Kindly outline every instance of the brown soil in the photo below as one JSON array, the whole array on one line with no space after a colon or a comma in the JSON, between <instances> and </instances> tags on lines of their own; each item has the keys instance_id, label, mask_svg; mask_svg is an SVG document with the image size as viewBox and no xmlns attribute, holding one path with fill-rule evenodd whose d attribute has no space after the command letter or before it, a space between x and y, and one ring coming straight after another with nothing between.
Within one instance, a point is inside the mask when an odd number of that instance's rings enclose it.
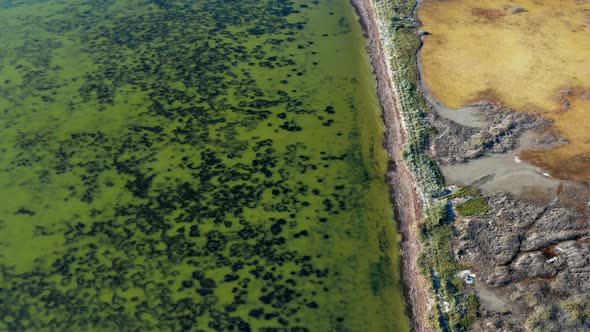
<instances>
[{"instance_id":1,"label":"brown soil","mask_svg":"<svg viewBox=\"0 0 590 332\"><path fill-rule=\"evenodd\" d=\"M476 8L475 9L474 7L471 11L472 15L485 20L486 21L490 22L494 22L503 17L507 15L507 13L499 9Z\"/></svg>"},{"instance_id":2,"label":"brown soil","mask_svg":"<svg viewBox=\"0 0 590 332\"><path fill-rule=\"evenodd\" d=\"M378 94L386 127L385 145L389 153L391 167L388 173L394 204L396 217L402 237L402 276L408 309L412 326L412 331L429 331L427 320L429 301L427 283L419 272L417 261L422 249L420 242L417 236L418 225L422 217L422 201L420 200L414 175L410 171L402 157L402 153L406 140L406 135L398 91L388 69L387 62L388 57L382 43L377 24L377 20L373 5L370 0L351 0L366 34L369 40L369 52L375 76L377 80Z\"/></svg>"}]
</instances>

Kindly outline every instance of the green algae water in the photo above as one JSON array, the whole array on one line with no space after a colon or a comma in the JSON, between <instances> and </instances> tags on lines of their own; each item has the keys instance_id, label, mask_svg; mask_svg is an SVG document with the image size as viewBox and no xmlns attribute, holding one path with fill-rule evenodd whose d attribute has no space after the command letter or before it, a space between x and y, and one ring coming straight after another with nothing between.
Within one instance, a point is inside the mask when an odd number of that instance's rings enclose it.
<instances>
[{"instance_id":1,"label":"green algae water","mask_svg":"<svg viewBox=\"0 0 590 332\"><path fill-rule=\"evenodd\" d=\"M23 331L408 331L399 276L398 240L385 179L387 159L383 146L383 129L364 37L353 11L346 0L295 1L277 0L120 0L98 1L60 0L0 0L0 330Z\"/></svg>"}]
</instances>

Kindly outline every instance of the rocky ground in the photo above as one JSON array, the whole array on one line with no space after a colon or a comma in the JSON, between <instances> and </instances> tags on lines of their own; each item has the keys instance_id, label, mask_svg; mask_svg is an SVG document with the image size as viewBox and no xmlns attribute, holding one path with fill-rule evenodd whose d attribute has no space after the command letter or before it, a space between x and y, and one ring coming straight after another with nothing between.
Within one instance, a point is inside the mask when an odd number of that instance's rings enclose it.
<instances>
[{"instance_id":1,"label":"rocky ground","mask_svg":"<svg viewBox=\"0 0 590 332\"><path fill-rule=\"evenodd\" d=\"M463 162L480 157L488 153L503 153L516 148L519 142L519 138L526 130L545 128L551 121L547 119L536 115L514 112L492 103L482 102L476 104L468 105L472 109L476 109L479 116L486 125L481 127L464 126L446 118L439 116L437 112L430 112L430 121L436 132L433 138L432 147L439 161L444 164L450 164ZM538 136L536 144L556 144L565 143L563 139L556 138L551 132L545 132L543 136Z\"/></svg>"},{"instance_id":2,"label":"rocky ground","mask_svg":"<svg viewBox=\"0 0 590 332\"><path fill-rule=\"evenodd\" d=\"M590 331L590 233L590 186L586 184L562 181L556 197L536 195L534 189L519 197L500 192L487 197L486 212L468 216L457 213L454 219L455 233L453 244L457 259L477 275L475 285L480 302L481 316L472 329L482 331ZM525 131L545 127L549 122L537 116L512 112L490 104L482 103L476 105L490 125L480 128L463 126L434 114L431 119L435 134L432 139L433 154L439 164L453 164L465 162L484 155L510 151L518 146L519 138ZM551 144L562 143L553 136L546 136L534 143ZM456 207L467 199L460 196L451 200Z\"/></svg>"}]
</instances>

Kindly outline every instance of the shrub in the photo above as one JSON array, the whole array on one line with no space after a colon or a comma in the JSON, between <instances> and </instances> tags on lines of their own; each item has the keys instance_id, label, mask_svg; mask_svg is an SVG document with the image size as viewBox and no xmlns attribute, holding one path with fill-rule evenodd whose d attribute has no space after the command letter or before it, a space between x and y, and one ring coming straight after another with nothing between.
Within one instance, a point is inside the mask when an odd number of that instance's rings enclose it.
<instances>
[{"instance_id":1,"label":"shrub","mask_svg":"<svg viewBox=\"0 0 590 332\"><path fill-rule=\"evenodd\" d=\"M488 199L484 197L477 198L471 199L461 204L457 205L457 210L460 214L464 216L468 216L479 215L484 214L491 210L491 208L488 203Z\"/></svg>"}]
</instances>

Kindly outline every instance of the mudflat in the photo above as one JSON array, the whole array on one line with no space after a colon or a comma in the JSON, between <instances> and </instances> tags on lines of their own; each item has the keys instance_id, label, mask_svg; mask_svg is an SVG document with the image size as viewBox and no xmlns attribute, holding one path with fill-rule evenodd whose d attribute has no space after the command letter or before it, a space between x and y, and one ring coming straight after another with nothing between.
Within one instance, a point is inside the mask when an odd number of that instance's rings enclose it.
<instances>
[{"instance_id":1,"label":"mudflat","mask_svg":"<svg viewBox=\"0 0 590 332\"><path fill-rule=\"evenodd\" d=\"M586 1L545 1L523 0L509 2L460 0L456 1L437 1L425 0L418 10L419 18L423 24L422 29L430 33L424 39L425 43L421 51L422 74L427 86L437 99L451 108L460 108L468 104L484 100L501 104L513 110L521 112L538 113L553 120L553 124L545 130L554 131L569 142L556 147L532 149L520 152L521 158L541 167L554 177L583 180L590 179L590 18L590 3Z\"/></svg>"},{"instance_id":2,"label":"mudflat","mask_svg":"<svg viewBox=\"0 0 590 332\"><path fill-rule=\"evenodd\" d=\"M457 262L477 275L473 284L466 288L477 297L478 316L470 328L480 331L587 331L590 303L586 295L590 290L590 194L589 98L590 6L589 1L446 1L424 0L417 11L421 23L423 46L420 52L420 67L423 81L421 91L430 107L429 122L433 129L430 139L429 153L435 158L447 183L454 185L443 198L448 205L447 221L452 229L452 236L443 243L450 245Z\"/></svg>"}]
</instances>

